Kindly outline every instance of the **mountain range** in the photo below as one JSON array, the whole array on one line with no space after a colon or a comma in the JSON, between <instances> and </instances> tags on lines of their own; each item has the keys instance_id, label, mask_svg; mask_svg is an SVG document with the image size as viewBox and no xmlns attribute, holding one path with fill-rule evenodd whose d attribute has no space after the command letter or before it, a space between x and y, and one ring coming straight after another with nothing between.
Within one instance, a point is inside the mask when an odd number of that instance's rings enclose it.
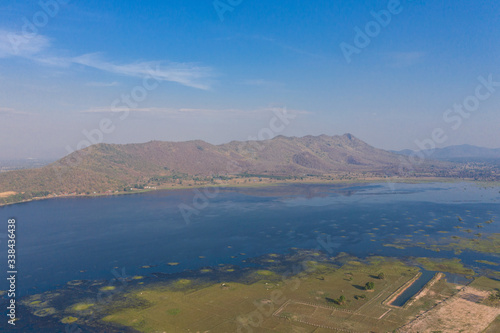
<instances>
[{"instance_id":1,"label":"mountain range","mask_svg":"<svg viewBox=\"0 0 500 333\"><path fill-rule=\"evenodd\" d=\"M425 154L428 158L447 161L489 161L500 160L500 148L487 148L464 144L465 145L457 145L419 151ZM416 151L405 149L407 150L393 151L392 152L406 156L410 156L416 153Z\"/></svg>"},{"instance_id":2,"label":"mountain range","mask_svg":"<svg viewBox=\"0 0 500 333\"><path fill-rule=\"evenodd\" d=\"M73 194L113 193L152 187L191 186L213 184L220 180L253 178L300 179L307 177L322 177L329 180L342 179L359 179L363 177L411 176L427 176L476 178L472 170L458 170L454 163L426 158L416 163L407 151L397 153L375 148L350 134L335 136L320 135L316 136L292 137L279 136L266 141L234 141L225 144L215 145L199 140L183 142L168 142L154 141L138 144L97 144L75 152L55 162L40 168L0 172L0 203L18 202L36 197ZM432 156L467 156L478 149L461 148L445 155L446 150L435 150ZM498 177L498 171L482 170L480 174L489 179Z\"/></svg>"},{"instance_id":3,"label":"mountain range","mask_svg":"<svg viewBox=\"0 0 500 333\"><path fill-rule=\"evenodd\" d=\"M183 179L196 177L204 179L208 177L247 174L283 176L321 175L334 173L365 172L383 174L396 172L400 162L400 156L371 146L350 134L338 136L318 136L290 137L280 136L264 141L236 141L219 145L213 145L204 141L170 142L153 141L140 144L97 144L73 153L49 165L36 169L18 170L0 173L0 193L8 191L21 192L29 191L70 192L100 192L110 190L122 189L133 184L147 184L154 180L163 181Z\"/></svg>"}]
</instances>

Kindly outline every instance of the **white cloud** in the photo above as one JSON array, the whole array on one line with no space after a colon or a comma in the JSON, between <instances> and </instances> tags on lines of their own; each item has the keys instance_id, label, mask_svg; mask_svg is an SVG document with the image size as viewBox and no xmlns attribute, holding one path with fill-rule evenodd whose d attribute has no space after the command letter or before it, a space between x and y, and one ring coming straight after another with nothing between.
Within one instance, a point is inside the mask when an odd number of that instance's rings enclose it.
<instances>
[{"instance_id":1,"label":"white cloud","mask_svg":"<svg viewBox=\"0 0 500 333\"><path fill-rule=\"evenodd\" d=\"M211 67L205 67L190 63L177 63L173 62L167 63L160 61L150 61L136 62L125 64L116 64L112 62L103 60L101 56L97 53L85 54L77 57L55 56L49 53L50 41L48 38L42 35L24 35L20 33L4 30L0 30L0 58L15 57L21 57L49 66L67 67L73 64L77 64L120 75L144 78L144 77L151 76L159 81L166 81L178 83L185 86L206 90L210 89L211 84L210 79L213 76Z\"/></svg>"},{"instance_id":2,"label":"white cloud","mask_svg":"<svg viewBox=\"0 0 500 333\"><path fill-rule=\"evenodd\" d=\"M164 66L160 61L138 62L128 64L118 65L102 60L99 54L94 53L92 54L87 54L77 57L72 58L71 61L75 63L105 71L121 75L139 77L151 76L160 81L165 81L176 82L186 86L207 90L210 86L208 79L211 75L212 70L208 67L201 67L194 64L186 63L170 63Z\"/></svg>"},{"instance_id":3,"label":"white cloud","mask_svg":"<svg viewBox=\"0 0 500 333\"><path fill-rule=\"evenodd\" d=\"M12 57L13 56L28 57L38 53L46 49L50 46L50 41L47 37L40 35L25 35L20 33L4 30L0 30L0 58Z\"/></svg>"},{"instance_id":4,"label":"white cloud","mask_svg":"<svg viewBox=\"0 0 500 333\"><path fill-rule=\"evenodd\" d=\"M33 115L32 113L16 110L17 109L6 107L0 107L0 115Z\"/></svg>"}]
</instances>

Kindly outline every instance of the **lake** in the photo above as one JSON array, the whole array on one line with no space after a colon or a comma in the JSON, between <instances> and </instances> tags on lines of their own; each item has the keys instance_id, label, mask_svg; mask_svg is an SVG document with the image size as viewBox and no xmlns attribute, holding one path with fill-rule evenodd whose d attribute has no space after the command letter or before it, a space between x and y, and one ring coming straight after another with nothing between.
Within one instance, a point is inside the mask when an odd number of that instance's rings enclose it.
<instances>
[{"instance_id":1,"label":"lake","mask_svg":"<svg viewBox=\"0 0 500 333\"><path fill-rule=\"evenodd\" d=\"M422 241L455 235L473 237L457 229L458 215L463 221L462 227L477 231L476 224L492 219L498 222L500 214L500 195L498 187L483 188L471 183L453 183L397 184L380 183L344 185L283 185L267 187L227 188L211 189L206 196L203 189L168 190L129 195L87 198L70 198L35 201L0 208L2 227L0 238L3 250L0 257L6 263L7 219L14 217L17 222L17 241L18 297L59 288L74 280L113 279L113 272L124 272L128 275L148 275L156 272L171 273L223 264L250 265L247 259L270 253L286 253L291 248L317 249L333 255L344 252L360 257L379 255L403 258L411 256L444 257L456 257L451 251L436 252L415 246L402 249L385 246L399 239L411 237L412 241ZM498 256L465 251L458 256L468 266L480 268L484 265L474 261L479 259L498 262ZM480 233L500 232L498 223L484 224ZM9 289L3 278L0 289Z\"/></svg>"}]
</instances>

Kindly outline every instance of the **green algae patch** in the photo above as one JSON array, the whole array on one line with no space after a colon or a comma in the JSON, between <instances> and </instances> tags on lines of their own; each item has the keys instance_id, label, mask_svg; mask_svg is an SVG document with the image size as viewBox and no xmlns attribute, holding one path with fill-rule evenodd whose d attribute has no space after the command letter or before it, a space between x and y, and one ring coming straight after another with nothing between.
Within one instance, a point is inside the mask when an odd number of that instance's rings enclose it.
<instances>
[{"instance_id":1,"label":"green algae patch","mask_svg":"<svg viewBox=\"0 0 500 333\"><path fill-rule=\"evenodd\" d=\"M33 313L34 315L40 317L44 317L55 314L56 313L56 309L51 307L49 308L43 308L38 310Z\"/></svg>"},{"instance_id":2,"label":"green algae patch","mask_svg":"<svg viewBox=\"0 0 500 333\"><path fill-rule=\"evenodd\" d=\"M495 233L480 239L472 238L474 239L468 238L464 238L460 237L456 243L452 243L447 246L453 249L462 250L470 250L478 252L487 253L498 253L500 246L500 233Z\"/></svg>"},{"instance_id":3,"label":"green algae patch","mask_svg":"<svg viewBox=\"0 0 500 333\"><path fill-rule=\"evenodd\" d=\"M81 285L85 282L81 280L74 280L72 281L68 281L67 284L72 286L76 286Z\"/></svg>"},{"instance_id":4,"label":"green algae patch","mask_svg":"<svg viewBox=\"0 0 500 333\"><path fill-rule=\"evenodd\" d=\"M66 317L65 317L60 321L65 324L70 324L75 322L79 319L78 318L70 316Z\"/></svg>"},{"instance_id":5,"label":"green algae patch","mask_svg":"<svg viewBox=\"0 0 500 333\"><path fill-rule=\"evenodd\" d=\"M438 240L430 240L424 243L420 241L412 243L408 243L402 244L398 242L394 244L383 244L383 246L389 247L400 248L402 249L408 246L416 246L437 252L442 251L454 251L457 255L466 250L483 253L498 253L500 246L500 233L493 233L485 235L481 234L475 234L479 238L461 237L456 235L449 237L442 237ZM472 233L472 230L466 228L465 232ZM409 242L409 239L403 239L402 241ZM426 233L424 237L430 237Z\"/></svg>"},{"instance_id":6,"label":"green algae patch","mask_svg":"<svg viewBox=\"0 0 500 333\"><path fill-rule=\"evenodd\" d=\"M398 244L383 244L384 247L392 247L398 249L405 249L406 247L402 245Z\"/></svg>"},{"instance_id":7,"label":"green algae patch","mask_svg":"<svg viewBox=\"0 0 500 333\"><path fill-rule=\"evenodd\" d=\"M498 263L485 260L475 260L475 262L476 262L489 265L494 266L499 266L500 264L498 264Z\"/></svg>"},{"instance_id":8,"label":"green algae patch","mask_svg":"<svg viewBox=\"0 0 500 333\"><path fill-rule=\"evenodd\" d=\"M191 285L192 284L192 280L186 279L178 279L180 280L176 280L172 285L173 287L177 289L180 288L184 288Z\"/></svg>"},{"instance_id":9,"label":"green algae patch","mask_svg":"<svg viewBox=\"0 0 500 333\"><path fill-rule=\"evenodd\" d=\"M133 276L132 279L135 280L139 280L145 278L142 276Z\"/></svg>"},{"instance_id":10,"label":"green algae patch","mask_svg":"<svg viewBox=\"0 0 500 333\"><path fill-rule=\"evenodd\" d=\"M471 276L475 275L475 272L471 269L465 268L460 259L456 258L450 259L439 258L435 258L419 257L421 258L416 258L416 262L420 264L424 269L431 271L435 271L446 272L454 274L464 275Z\"/></svg>"},{"instance_id":11,"label":"green algae patch","mask_svg":"<svg viewBox=\"0 0 500 333\"><path fill-rule=\"evenodd\" d=\"M99 289L101 291L111 291L116 289L116 287L114 286L105 286Z\"/></svg>"},{"instance_id":12,"label":"green algae patch","mask_svg":"<svg viewBox=\"0 0 500 333\"><path fill-rule=\"evenodd\" d=\"M77 303L72 306L71 309L75 311L84 311L89 309L90 308L94 306L94 304L92 303Z\"/></svg>"},{"instance_id":13,"label":"green algae patch","mask_svg":"<svg viewBox=\"0 0 500 333\"><path fill-rule=\"evenodd\" d=\"M262 276L272 276L277 275L273 272L268 270L259 270L255 273Z\"/></svg>"},{"instance_id":14,"label":"green algae patch","mask_svg":"<svg viewBox=\"0 0 500 333\"><path fill-rule=\"evenodd\" d=\"M170 266L176 266L180 264L177 262L168 262L170 263L166 263Z\"/></svg>"},{"instance_id":15,"label":"green algae patch","mask_svg":"<svg viewBox=\"0 0 500 333\"><path fill-rule=\"evenodd\" d=\"M213 271L210 269L201 269L200 272L203 273L209 273Z\"/></svg>"}]
</instances>

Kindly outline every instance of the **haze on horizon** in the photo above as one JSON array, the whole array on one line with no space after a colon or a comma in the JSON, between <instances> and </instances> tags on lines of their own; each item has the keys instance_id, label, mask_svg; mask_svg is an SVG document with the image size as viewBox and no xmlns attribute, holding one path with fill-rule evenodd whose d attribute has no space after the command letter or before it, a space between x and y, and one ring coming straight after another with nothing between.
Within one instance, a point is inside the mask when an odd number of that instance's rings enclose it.
<instances>
[{"instance_id":1,"label":"haze on horizon","mask_svg":"<svg viewBox=\"0 0 500 333\"><path fill-rule=\"evenodd\" d=\"M0 6L0 159L61 157L87 139L86 134L99 130L105 143L133 143L153 140L180 141L199 139L215 144L258 137L263 129L273 129L267 134L293 136L351 133L370 144L383 149L420 149L416 143L431 140L439 147L464 143L493 148L499 148L500 56L498 12L500 5L497 1L476 2L463 0L438 2L401 0L342 2L239 1L167 2L155 1L141 2L44 0L27 3L5 0ZM285 109L293 118L283 126L272 120Z\"/></svg>"}]
</instances>

